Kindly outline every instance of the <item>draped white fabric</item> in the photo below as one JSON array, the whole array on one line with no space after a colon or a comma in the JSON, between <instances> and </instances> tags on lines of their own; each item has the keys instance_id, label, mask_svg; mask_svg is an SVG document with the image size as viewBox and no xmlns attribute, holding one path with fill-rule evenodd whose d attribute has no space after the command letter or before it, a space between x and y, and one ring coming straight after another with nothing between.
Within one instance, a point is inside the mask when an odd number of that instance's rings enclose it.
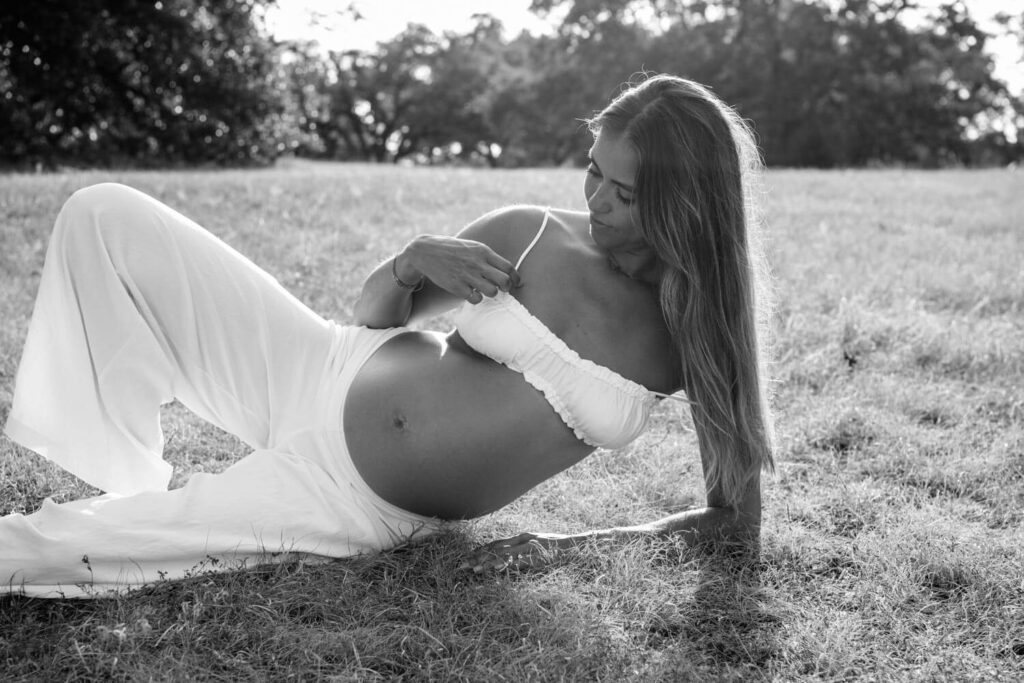
<instances>
[{"instance_id":1,"label":"draped white fabric","mask_svg":"<svg viewBox=\"0 0 1024 683\"><path fill-rule=\"evenodd\" d=\"M60 505L48 502L30 516L12 515L0 519L0 591L49 596L101 595L162 578L273 560L272 554L284 551L339 557L382 549L437 529L440 523L393 507L369 490L348 458L341 421L346 391L359 367L383 342L401 331L345 327L322 319L285 291L273 278L187 218L144 194L121 185L103 184L75 192L60 214L52 236L18 373L7 435L108 493L104 496ZM182 489L166 491L172 468L163 461L159 406L173 399L246 442L254 452L219 475L197 474Z\"/></svg>"}]
</instances>

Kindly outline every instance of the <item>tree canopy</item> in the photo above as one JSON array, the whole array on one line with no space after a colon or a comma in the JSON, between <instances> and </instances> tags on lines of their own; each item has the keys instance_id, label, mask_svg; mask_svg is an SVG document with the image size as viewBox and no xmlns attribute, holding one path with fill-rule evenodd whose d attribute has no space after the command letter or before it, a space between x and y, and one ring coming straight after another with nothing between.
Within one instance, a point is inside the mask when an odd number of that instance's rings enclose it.
<instances>
[{"instance_id":1,"label":"tree canopy","mask_svg":"<svg viewBox=\"0 0 1024 683\"><path fill-rule=\"evenodd\" d=\"M131 163L142 164L211 162L229 164L268 160L284 151L287 134L282 125L283 102L277 92L275 46L259 29L254 16L259 0L45 0L41 2L11 2L0 5L0 138L3 142L2 160L18 163L48 163L64 161L92 164Z\"/></svg>"},{"instance_id":2,"label":"tree canopy","mask_svg":"<svg viewBox=\"0 0 1024 683\"><path fill-rule=\"evenodd\" d=\"M581 121L605 104L633 74L644 70L671 72L705 83L753 123L768 164L795 166L924 165L1003 163L1024 158L1024 102L993 76L988 38L962 1L953 0L924 17L909 0L532 0L532 10L556 24L551 35L506 37L498 19L482 14L469 32L436 34L416 24L371 50L322 51L316 44L273 41L262 26L261 11L274 0L48 0L38 3L5 3L0 11L0 162L7 165L265 163L286 152L321 158L430 163L455 161L507 166L576 163L584 157L589 138ZM1001 15L1002 29L1018 36L1024 51L1024 15Z\"/></svg>"}]
</instances>

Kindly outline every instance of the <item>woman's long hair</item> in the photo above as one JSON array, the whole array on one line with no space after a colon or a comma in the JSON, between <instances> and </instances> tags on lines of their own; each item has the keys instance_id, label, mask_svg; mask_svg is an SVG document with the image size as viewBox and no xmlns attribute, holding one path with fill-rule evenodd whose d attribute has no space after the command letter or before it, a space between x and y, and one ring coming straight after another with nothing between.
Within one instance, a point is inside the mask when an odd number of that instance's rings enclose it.
<instances>
[{"instance_id":1,"label":"woman's long hair","mask_svg":"<svg viewBox=\"0 0 1024 683\"><path fill-rule=\"evenodd\" d=\"M737 505L760 468L772 469L772 428L767 402L764 341L767 315L767 272L756 233L759 221L753 210L753 184L762 166L751 132L737 114L701 85L676 77L658 74L628 88L588 124L595 135L603 128L625 136L639 156L635 195L641 234L658 254L663 266L659 289L660 308L681 360L683 386L689 398L709 491L721 492L722 500L708 503Z\"/></svg>"}]
</instances>

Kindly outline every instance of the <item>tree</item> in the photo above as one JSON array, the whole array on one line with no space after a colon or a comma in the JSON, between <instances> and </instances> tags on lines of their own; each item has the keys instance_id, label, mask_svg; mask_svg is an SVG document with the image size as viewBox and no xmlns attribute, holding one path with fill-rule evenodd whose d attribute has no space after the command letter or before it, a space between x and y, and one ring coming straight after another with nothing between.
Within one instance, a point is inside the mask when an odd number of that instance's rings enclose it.
<instances>
[{"instance_id":1,"label":"tree","mask_svg":"<svg viewBox=\"0 0 1024 683\"><path fill-rule=\"evenodd\" d=\"M453 95L431 85L447 43L422 25L410 25L393 39L380 43L374 51L330 51L322 68L317 67L318 55L308 52L297 59L292 84L297 90L308 132L314 131L323 142L322 155L330 158L395 161L423 151L424 146L437 144L441 136L435 131L440 117L435 99L443 97L448 107L453 106ZM301 151L317 155L317 151L308 146Z\"/></svg>"},{"instance_id":2,"label":"tree","mask_svg":"<svg viewBox=\"0 0 1024 683\"><path fill-rule=\"evenodd\" d=\"M971 137L991 131L991 119L1010 106L1005 85L991 77L992 58L985 50L986 34L980 30L961 1L949 2L917 29L905 22L908 0L844 0L838 3L805 0L533 0L534 10L544 13L560 7L566 16L559 32L569 49L581 54L615 28L631 27L636 40L631 47L605 41L600 52L605 64L642 62L650 70L674 72L707 84L754 124L768 164L829 166L903 162L930 165L973 161Z\"/></svg>"},{"instance_id":3,"label":"tree","mask_svg":"<svg viewBox=\"0 0 1024 683\"><path fill-rule=\"evenodd\" d=\"M650 35L640 24L632 21L623 7L605 8L603 3L585 3L574 16L572 9L555 36L536 38L521 36L510 44L505 60L512 75L495 95L491 118L494 130L502 135L505 151L503 164L522 165L583 163L591 140L584 119L602 108L630 77L644 68ZM542 4L534 2L534 11L544 11Z\"/></svg>"},{"instance_id":4,"label":"tree","mask_svg":"<svg viewBox=\"0 0 1024 683\"><path fill-rule=\"evenodd\" d=\"M474 29L463 35L448 33L438 36L422 25L411 25L395 38L381 43L372 51L331 52L323 60L311 46L291 46L294 53L288 61L291 86L305 132L316 136L315 140L302 145L301 153L328 158L397 161L411 157L418 161L480 160L493 166L502 163L501 150L511 140L494 127L498 93L505 92L513 70L506 61L508 49L501 36L501 24L488 15L479 15Z\"/></svg>"},{"instance_id":5,"label":"tree","mask_svg":"<svg viewBox=\"0 0 1024 683\"><path fill-rule=\"evenodd\" d=\"M426 78L431 94L416 103L410 113L410 127L423 146L421 153L429 161L457 158L466 161L481 159L491 166L498 166L502 148L499 141L500 135L492 125L490 108L493 103L492 94L501 88L508 76L501 22L488 14L476 15L476 26L463 36L450 31L444 34L444 47L435 54Z\"/></svg>"},{"instance_id":6,"label":"tree","mask_svg":"<svg viewBox=\"0 0 1024 683\"><path fill-rule=\"evenodd\" d=\"M0 162L26 164L88 163L247 163L271 160L291 144L280 118L282 106L278 93L275 47L259 28L256 9L270 0L47 0L43 2L13 2L0 5L0 139L4 139Z\"/></svg>"}]
</instances>

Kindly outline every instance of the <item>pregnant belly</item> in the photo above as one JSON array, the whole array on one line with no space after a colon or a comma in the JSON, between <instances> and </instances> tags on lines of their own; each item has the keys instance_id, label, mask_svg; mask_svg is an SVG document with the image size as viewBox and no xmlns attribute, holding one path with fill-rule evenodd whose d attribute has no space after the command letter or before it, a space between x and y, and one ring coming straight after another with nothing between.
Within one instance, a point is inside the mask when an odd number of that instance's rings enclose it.
<instances>
[{"instance_id":1,"label":"pregnant belly","mask_svg":"<svg viewBox=\"0 0 1024 683\"><path fill-rule=\"evenodd\" d=\"M577 440L540 393L519 374L468 349L456 335L448 341L433 333L409 332L389 340L363 365L347 395L343 417L345 435L354 465L371 488L385 500L413 512L450 519L469 518L496 510L547 478L579 461L594 449Z\"/></svg>"}]
</instances>

